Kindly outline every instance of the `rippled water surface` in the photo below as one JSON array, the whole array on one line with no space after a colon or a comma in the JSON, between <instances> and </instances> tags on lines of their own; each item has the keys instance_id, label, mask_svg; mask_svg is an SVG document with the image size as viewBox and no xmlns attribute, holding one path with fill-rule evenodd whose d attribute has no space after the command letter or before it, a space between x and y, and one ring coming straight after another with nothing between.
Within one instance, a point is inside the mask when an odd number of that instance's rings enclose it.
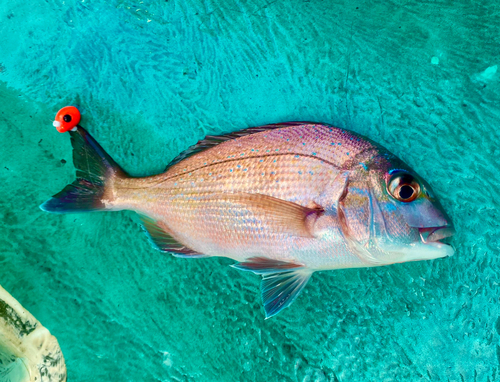
<instances>
[{"instance_id":1,"label":"rippled water surface","mask_svg":"<svg viewBox=\"0 0 500 382\"><path fill-rule=\"evenodd\" d=\"M65 356L70 381L500 381L499 233L498 193L500 100L500 3L494 0L466 1L334 1L194 1L17 0L0 3L0 283L57 337ZM44 213L37 207L75 177L69 136L57 133L51 124L57 110L70 103L78 106L83 114L82 124L131 175L157 174L181 151L205 136L268 123L296 120L323 121L367 135L399 156L432 184L455 223L458 232L452 241L457 253L451 258L369 269L317 272L296 302L278 316L265 321L259 294L259 277L229 268L230 260L217 258L193 260L180 259L152 250L133 212L56 215Z\"/></svg>"}]
</instances>

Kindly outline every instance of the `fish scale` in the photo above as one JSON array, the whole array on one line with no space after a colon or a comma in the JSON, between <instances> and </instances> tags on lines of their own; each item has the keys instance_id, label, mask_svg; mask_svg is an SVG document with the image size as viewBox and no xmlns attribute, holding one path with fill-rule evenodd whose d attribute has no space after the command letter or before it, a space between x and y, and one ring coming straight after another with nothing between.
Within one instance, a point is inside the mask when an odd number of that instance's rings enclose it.
<instances>
[{"instance_id":1,"label":"fish scale","mask_svg":"<svg viewBox=\"0 0 500 382\"><path fill-rule=\"evenodd\" d=\"M222 162L229 162L236 161L242 157L278 157L282 155L299 155L303 158L309 156L324 160L339 168L348 160L365 150L374 147L371 143L350 132L329 126L312 124L286 126L264 132L241 137L234 141L227 141L220 144L211 149L202 152L169 168L165 175L169 177L181 176L194 170Z\"/></svg>"},{"instance_id":2,"label":"fish scale","mask_svg":"<svg viewBox=\"0 0 500 382\"><path fill-rule=\"evenodd\" d=\"M313 256L319 252L330 254L329 265L343 263L349 255L345 245L340 245L337 240L309 238L298 238L291 234L283 233L279 234L268 229L258 232L254 226L267 227L266 221L249 219L244 221L235 221L234 213L251 215L244 207L217 208L207 196L224 192L262 194L308 207L312 205L331 205L327 188L337 176L342 165L358 153L372 147L370 143L362 141L355 135L340 129L319 125L289 126L239 138L235 141L227 141L184 160L168 169L166 173L149 178L149 184L143 186L142 192L135 191L133 197L126 190L135 179L125 179L125 185L118 184L115 205L137 210L165 223L172 235L190 248L205 254L231 257L241 261L251 256L267 256L299 262L316 268L325 266L324 255L317 265ZM351 258L352 263L359 263L359 259ZM349 143L338 144L341 139ZM214 221L214 213L217 214L218 221Z\"/></svg>"}]
</instances>

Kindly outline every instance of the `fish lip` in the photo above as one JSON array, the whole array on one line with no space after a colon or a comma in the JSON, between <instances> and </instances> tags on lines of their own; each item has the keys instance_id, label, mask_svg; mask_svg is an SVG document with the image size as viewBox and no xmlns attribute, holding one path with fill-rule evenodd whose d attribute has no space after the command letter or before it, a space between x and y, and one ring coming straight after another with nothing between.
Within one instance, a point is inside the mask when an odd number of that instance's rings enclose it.
<instances>
[{"instance_id":1,"label":"fish lip","mask_svg":"<svg viewBox=\"0 0 500 382\"><path fill-rule=\"evenodd\" d=\"M455 230L452 226L446 225L444 226L434 227L418 228L421 239L424 244L437 243L446 244L439 241L442 239L447 238L452 236L455 234Z\"/></svg>"}]
</instances>

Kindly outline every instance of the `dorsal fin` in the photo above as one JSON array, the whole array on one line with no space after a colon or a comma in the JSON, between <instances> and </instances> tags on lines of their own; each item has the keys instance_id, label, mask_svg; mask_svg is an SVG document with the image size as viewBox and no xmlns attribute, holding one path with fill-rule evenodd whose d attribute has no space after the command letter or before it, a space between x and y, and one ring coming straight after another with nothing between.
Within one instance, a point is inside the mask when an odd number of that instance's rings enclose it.
<instances>
[{"instance_id":1,"label":"dorsal fin","mask_svg":"<svg viewBox=\"0 0 500 382\"><path fill-rule=\"evenodd\" d=\"M172 252L173 255L177 257L186 257L193 258L206 257L206 255L197 252L181 244L168 233L164 224L144 215L140 214L140 217L143 224L143 227L152 245L157 249L164 252Z\"/></svg>"},{"instance_id":2,"label":"dorsal fin","mask_svg":"<svg viewBox=\"0 0 500 382\"><path fill-rule=\"evenodd\" d=\"M165 170L187 158L188 158L200 152L216 146L224 142L249 135L271 130L293 126L302 125L309 122L287 122L285 123L273 124L249 128L221 135L209 135L205 137L205 139L199 141L194 145L183 151L168 164Z\"/></svg>"}]
</instances>

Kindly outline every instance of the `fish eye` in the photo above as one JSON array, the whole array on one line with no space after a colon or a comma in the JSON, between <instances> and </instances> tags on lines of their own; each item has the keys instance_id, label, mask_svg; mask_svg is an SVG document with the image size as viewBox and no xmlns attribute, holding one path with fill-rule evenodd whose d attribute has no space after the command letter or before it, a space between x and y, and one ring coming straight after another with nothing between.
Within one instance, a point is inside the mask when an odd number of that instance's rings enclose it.
<instances>
[{"instance_id":1,"label":"fish eye","mask_svg":"<svg viewBox=\"0 0 500 382\"><path fill-rule=\"evenodd\" d=\"M71 122L72 118L69 114L67 114L63 116L63 120L66 122Z\"/></svg>"},{"instance_id":2,"label":"fish eye","mask_svg":"<svg viewBox=\"0 0 500 382\"><path fill-rule=\"evenodd\" d=\"M405 173L400 172L393 175L389 180L387 189L391 196L393 196L396 200L407 203L414 201L421 193L421 188L417 180L411 174Z\"/></svg>"}]
</instances>

